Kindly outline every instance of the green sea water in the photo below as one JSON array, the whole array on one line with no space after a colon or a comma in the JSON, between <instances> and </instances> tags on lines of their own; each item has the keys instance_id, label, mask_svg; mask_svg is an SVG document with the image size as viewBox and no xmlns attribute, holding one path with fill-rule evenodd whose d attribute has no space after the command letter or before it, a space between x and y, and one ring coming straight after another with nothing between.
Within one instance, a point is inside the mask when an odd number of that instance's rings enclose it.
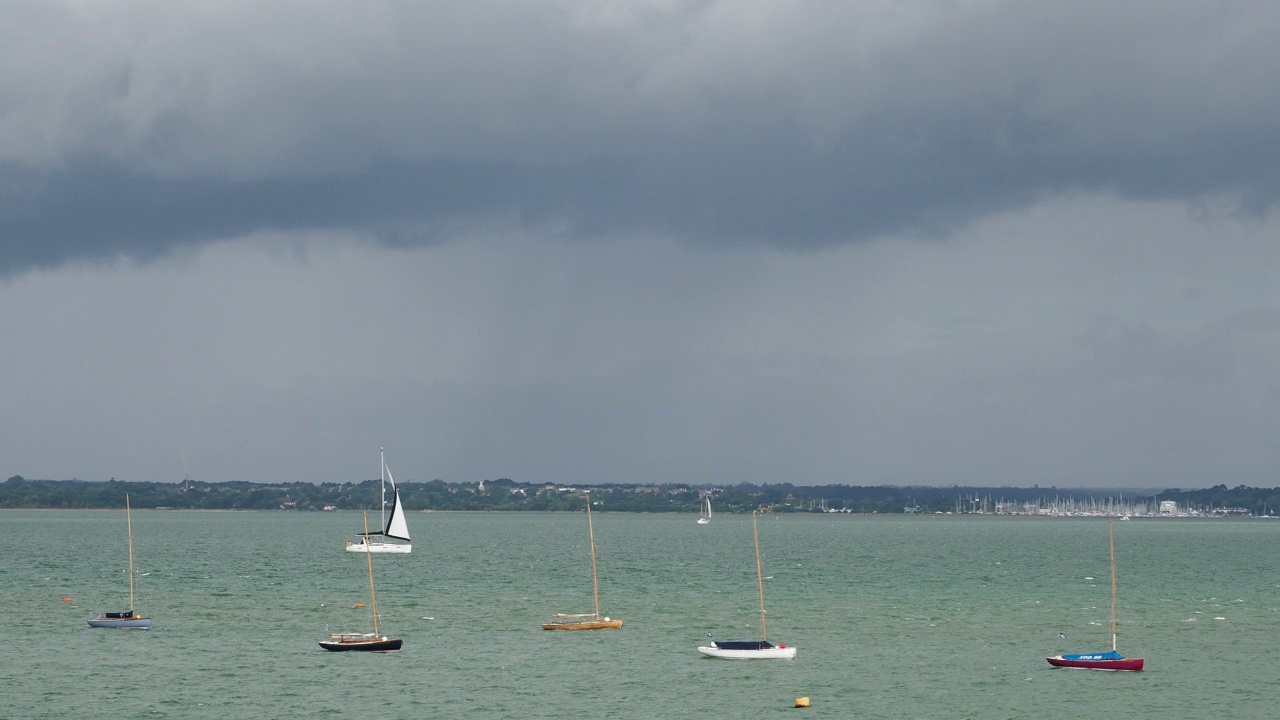
<instances>
[{"instance_id":1,"label":"green sea water","mask_svg":"<svg viewBox=\"0 0 1280 720\"><path fill-rule=\"evenodd\" d=\"M798 647L795 661L728 662L703 658L694 648L708 639L754 639L759 625L751 518L721 514L703 527L691 516L594 513L602 613L625 619L623 630L570 633L540 630L550 613L591 611L593 598L584 514L410 513L414 552L406 556L374 556L382 631L405 639L399 654L327 653L316 645L327 630L370 631L367 576L364 557L341 549L362 523L355 513L216 513L134 510L138 610L155 618L151 632L89 629L88 616L128 605L123 511L0 511L0 600L11 620L0 665L0 718L704 718L757 717L866 718L1275 718L1280 677L1280 522L1264 520L1139 519L1116 523L1122 654L1147 658L1142 674L1052 669L1044 656L1104 649L1109 645L1110 587L1106 520L936 516L771 516L760 519L769 640ZM812 699L807 711L791 707L800 695Z\"/></svg>"}]
</instances>

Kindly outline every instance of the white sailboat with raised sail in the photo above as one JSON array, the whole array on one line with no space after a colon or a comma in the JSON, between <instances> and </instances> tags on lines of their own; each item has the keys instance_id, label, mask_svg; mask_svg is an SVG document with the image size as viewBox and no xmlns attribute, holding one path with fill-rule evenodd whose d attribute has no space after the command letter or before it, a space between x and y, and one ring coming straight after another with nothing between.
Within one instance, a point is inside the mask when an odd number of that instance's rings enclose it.
<instances>
[{"instance_id":1,"label":"white sailboat with raised sail","mask_svg":"<svg viewBox=\"0 0 1280 720\"><path fill-rule=\"evenodd\" d=\"M349 552L410 553L412 547L402 504L394 480L386 463L384 450L380 447L381 472L381 509L382 530L377 532L363 532L356 541L347 541L345 549ZM386 484L390 481L392 492L390 513L387 517ZM386 539L377 541L373 540L373 535ZM391 540L401 540L405 542L391 542Z\"/></svg>"},{"instance_id":2,"label":"white sailboat with raised sail","mask_svg":"<svg viewBox=\"0 0 1280 720\"><path fill-rule=\"evenodd\" d=\"M703 507L697 520L697 524L709 524L710 522L712 513L709 493L704 496Z\"/></svg>"},{"instance_id":3,"label":"white sailboat with raised sail","mask_svg":"<svg viewBox=\"0 0 1280 720\"><path fill-rule=\"evenodd\" d=\"M87 620L90 627L97 628L140 629L152 629L152 619L148 616L140 616L135 612L134 571L130 497L126 493L126 509L128 540L129 605L129 609L122 612L106 612L96 618Z\"/></svg>"},{"instance_id":4,"label":"white sailboat with raised sail","mask_svg":"<svg viewBox=\"0 0 1280 720\"><path fill-rule=\"evenodd\" d=\"M796 648L781 643L775 646L767 641L767 628L765 604L764 599L762 566L759 545L757 518L757 511L753 511L753 533L755 541L755 547L760 613L761 639L746 641L714 641L708 646L698 646L698 651L709 657L724 659L793 659L796 655Z\"/></svg>"}]
</instances>

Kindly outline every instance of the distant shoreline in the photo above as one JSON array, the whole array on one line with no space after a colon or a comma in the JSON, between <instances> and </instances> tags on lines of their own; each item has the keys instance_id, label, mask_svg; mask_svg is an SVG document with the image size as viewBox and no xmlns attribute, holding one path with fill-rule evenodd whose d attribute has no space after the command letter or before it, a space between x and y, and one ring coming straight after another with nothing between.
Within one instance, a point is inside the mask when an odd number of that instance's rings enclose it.
<instances>
[{"instance_id":1,"label":"distant shoreline","mask_svg":"<svg viewBox=\"0 0 1280 720\"><path fill-rule=\"evenodd\" d=\"M988 518L1004 520L1106 520L1106 515L1049 515L1002 513L849 513L784 512L767 514L777 517L831 518L836 517L859 518L900 518L913 517L922 522L930 520ZM261 513L356 515L366 511L356 509L327 511L304 510L256 509L143 508L133 507L135 513L161 512L226 514ZM1280 518L1275 515L1140 515L1128 517L1125 521L1174 521L1197 520L1220 521L1275 520ZM575 515L583 512L572 510L438 510L429 509L409 512L419 514L462 515L547 515ZM0 507L0 512L45 513L121 513L125 508L104 507L100 508L32 508ZM673 516L695 517L696 513L668 511L596 510L599 514L618 515ZM743 511L725 511L719 514L741 517L750 514Z\"/></svg>"},{"instance_id":2,"label":"distant shoreline","mask_svg":"<svg viewBox=\"0 0 1280 720\"><path fill-rule=\"evenodd\" d=\"M405 512L534 513L583 511L583 496L589 493L593 507L601 511L664 514L697 514L708 496L716 513L735 514L758 510L779 514L925 515L1100 516L1161 517L1186 515L1275 516L1280 505L1280 488L1227 487L1223 484L1199 490L1070 489L1051 487L1013 487L797 485L792 483L699 485L685 483L635 484L532 484L502 479L472 483L408 482L394 484ZM0 509L119 510L130 500L134 508L173 511L241 512L248 511L349 512L376 508L386 489L377 478L358 482L320 484L299 482L268 485L245 482L201 482L179 483L28 480L16 475L0 483Z\"/></svg>"}]
</instances>

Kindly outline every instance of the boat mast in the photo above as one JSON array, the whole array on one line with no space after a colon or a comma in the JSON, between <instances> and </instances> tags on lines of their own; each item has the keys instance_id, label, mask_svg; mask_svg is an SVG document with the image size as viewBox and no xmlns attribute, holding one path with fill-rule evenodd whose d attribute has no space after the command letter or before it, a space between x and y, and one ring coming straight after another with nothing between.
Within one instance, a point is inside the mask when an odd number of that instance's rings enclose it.
<instances>
[{"instance_id":1,"label":"boat mast","mask_svg":"<svg viewBox=\"0 0 1280 720\"><path fill-rule=\"evenodd\" d=\"M755 547L757 571L758 586L760 606L761 632L761 641L767 641L766 616L763 590L761 561L759 547L757 518L757 511L753 510L753 533L755 541Z\"/></svg>"},{"instance_id":2,"label":"boat mast","mask_svg":"<svg viewBox=\"0 0 1280 720\"><path fill-rule=\"evenodd\" d=\"M1111 571L1111 626L1113 645L1113 651L1116 651L1117 639L1117 611L1116 588L1116 571L1114 545L1114 536L1111 516L1109 514L1108 519Z\"/></svg>"},{"instance_id":3,"label":"boat mast","mask_svg":"<svg viewBox=\"0 0 1280 720\"><path fill-rule=\"evenodd\" d=\"M384 448L380 447L380 479L381 491L380 514L380 527L385 531L386 526L385 519L385 478L386 472ZM366 541L368 540L367 527L366 522Z\"/></svg>"},{"instance_id":4,"label":"boat mast","mask_svg":"<svg viewBox=\"0 0 1280 720\"><path fill-rule=\"evenodd\" d=\"M128 494L126 494L126 511L127 517L128 539L129 569L129 584L130 602L129 606L131 616L136 614L134 611L134 573L133 548L131 526L131 508Z\"/></svg>"},{"instance_id":5,"label":"boat mast","mask_svg":"<svg viewBox=\"0 0 1280 720\"><path fill-rule=\"evenodd\" d=\"M372 609L374 636L378 636L378 614L376 604L376 597L374 589L373 571L372 564L372 552L366 552L367 559L371 601L370 604ZM367 511L363 513L365 534L368 538L367 519Z\"/></svg>"},{"instance_id":6,"label":"boat mast","mask_svg":"<svg viewBox=\"0 0 1280 720\"><path fill-rule=\"evenodd\" d=\"M592 521L591 516L591 503L588 491L584 496L587 502L587 513L589 532L589 539L591 550L593 585L593 592L595 608L595 615L598 620L600 614L599 607L596 556Z\"/></svg>"}]
</instances>

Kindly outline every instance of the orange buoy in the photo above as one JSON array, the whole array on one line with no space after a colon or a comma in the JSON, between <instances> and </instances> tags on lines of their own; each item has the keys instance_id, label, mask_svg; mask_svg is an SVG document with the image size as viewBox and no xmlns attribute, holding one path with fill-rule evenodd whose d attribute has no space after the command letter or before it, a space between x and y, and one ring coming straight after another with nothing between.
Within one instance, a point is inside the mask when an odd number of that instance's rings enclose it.
<instances>
[{"instance_id":1,"label":"orange buoy","mask_svg":"<svg viewBox=\"0 0 1280 720\"><path fill-rule=\"evenodd\" d=\"M73 597L63 597L62 600L65 603L69 603L73 601Z\"/></svg>"},{"instance_id":2,"label":"orange buoy","mask_svg":"<svg viewBox=\"0 0 1280 720\"><path fill-rule=\"evenodd\" d=\"M365 603L355 603L354 608L361 608L365 607Z\"/></svg>"}]
</instances>

